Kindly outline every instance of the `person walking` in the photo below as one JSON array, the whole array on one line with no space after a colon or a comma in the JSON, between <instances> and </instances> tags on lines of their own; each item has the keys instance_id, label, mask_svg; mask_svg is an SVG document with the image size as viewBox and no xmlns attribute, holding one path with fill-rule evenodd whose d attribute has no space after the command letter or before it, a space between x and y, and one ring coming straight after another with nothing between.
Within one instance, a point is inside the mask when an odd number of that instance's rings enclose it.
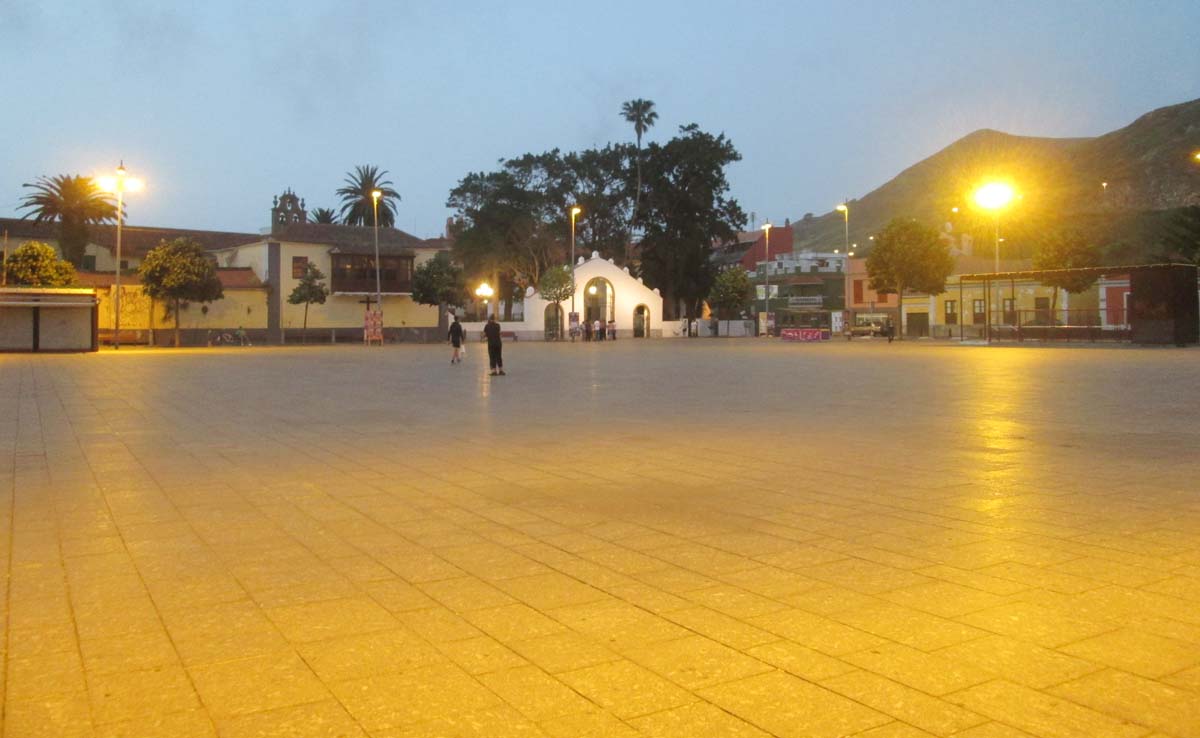
<instances>
[{"instance_id":1,"label":"person walking","mask_svg":"<svg viewBox=\"0 0 1200 738\"><path fill-rule=\"evenodd\" d=\"M607 332L608 336L608 340L616 340L616 324L615 320L610 320L608 323L608 327Z\"/></svg>"},{"instance_id":2,"label":"person walking","mask_svg":"<svg viewBox=\"0 0 1200 738\"><path fill-rule=\"evenodd\" d=\"M483 332L487 340L490 370L489 374L493 376L505 374L503 367L502 352L501 325L496 321L496 317L493 313L484 327Z\"/></svg>"},{"instance_id":3,"label":"person walking","mask_svg":"<svg viewBox=\"0 0 1200 738\"><path fill-rule=\"evenodd\" d=\"M595 340L599 341L603 340L603 336L601 323L599 319L595 319L593 322L593 331Z\"/></svg>"},{"instance_id":4,"label":"person walking","mask_svg":"<svg viewBox=\"0 0 1200 738\"><path fill-rule=\"evenodd\" d=\"M461 363L463 354L463 345L465 334L464 330L456 314L448 330L448 339L453 347L451 364Z\"/></svg>"}]
</instances>

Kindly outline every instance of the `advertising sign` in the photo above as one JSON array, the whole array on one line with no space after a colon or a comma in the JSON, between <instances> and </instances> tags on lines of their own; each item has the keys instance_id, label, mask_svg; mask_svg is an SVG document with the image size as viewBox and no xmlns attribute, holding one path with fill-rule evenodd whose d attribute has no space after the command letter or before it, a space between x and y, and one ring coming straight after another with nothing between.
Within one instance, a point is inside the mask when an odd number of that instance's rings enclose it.
<instances>
[{"instance_id":1,"label":"advertising sign","mask_svg":"<svg viewBox=\"0 0 1200 738\"><path fill-rule=\"evenodd\" d=\"M831 332L834 334L839 334L843 333L845 326L845 314L840 311L835 311L830 314L831 320Z\"/></svg>"},{"instance_id":2,"label":"advertising sign","mask_svg":"<svg viewBox=\"0 0 1200 738\"><path fill-rule=\"evenodd\" d=\"M817 342L830 339L831 335L830 331L826 329L806 328L785 328L780 331L780 338L785 341L806 342Z\"/></svg>"},{"instance_id":3,"label":"advertising sign","mask_svg":"<svg viewBox=\"0 0 1200 738\"><path fill-rule=\"evenodd\" d=\"M369 310L365 312L364 321L364 343L378 342L381 346L383 342L383 316L382 311L373 310Z\"/></svg>"}]
</instances>

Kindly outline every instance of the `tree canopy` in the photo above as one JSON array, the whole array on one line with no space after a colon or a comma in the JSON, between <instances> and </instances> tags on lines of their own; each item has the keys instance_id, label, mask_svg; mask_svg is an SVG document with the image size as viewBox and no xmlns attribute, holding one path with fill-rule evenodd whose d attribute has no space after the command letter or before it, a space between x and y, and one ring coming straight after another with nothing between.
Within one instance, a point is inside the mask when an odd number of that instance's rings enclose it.
<instances>
[{"instance_id":1,"label":"tree canopy","mask_svg":"<svg viewBox=\"0 0 1200 738\"><path fill-rule=\"evenodd\" d=\"M449 194L447 205L456 211L454 254L471 277L485 277L518 289L500 289L501 296L539 285L543 274L550 268L570 261L570 209L578 204L582 211L576 222L576 255L595 251L644 275L648 285L661 289L672 316L677 298L685 300L690 315L708 293L713 274L710 259L714 242L729 241L746 219L736 201L729 197L725 166L741 158L725 135L713 136L693 125L682 128L679 135L664 145L650 144L643 153L643 210L639 218L644 236L640 262L628 261L629 225L637 188L631 165L639 156L635 146L611 143L603 148L564 153L558 150L503 160L496 171L469 173Z\"/></svg>"},{"instance_id":2,"label":"tree canopy","mask_svg":"<svg viewBox=\"0 0 1200 738\"><path fill-rule=\"evenodd\" d=\"M736 315L748 305L750 301L753 285L746 270L739 265L722 271L716 275L709 293L708 300L711 306L717 309L719 316L724 316L727 320L730 315Z\"/></svg>"},{"instance_id":3,"label":"tree canopy","mask_svg":"<svg viewBox=\"0 0 1200 738\"><path fill-rule=\"evenodd\" d=\"M742 159L725 134L714 136L693 125L681 127L679 135L662 145L650 144L645 151L645 209L641 220L643 235L641 243L642 271L648 285L659 288L664 298L664 317L675 317L678 302L682 302L687 317L695 316L700 302L708 295L715 273L711 260L713 244L731 241L747 219L738 202L728 196L727 166Z\"/></svg>"},{"instance_id":4,"label":"tree canopy","mask_svg":"<svg viewBox=\"0 0 1200 738\"><path fill-rule=\"evenodd\" d=\"M381 193L378 205L378 223L380 227L394 227L396 208L401 199L399 193L392 188L393 182L385 178L389 172L373 165L359 165L344 178L344 186L335 191L341 200L341 220L345 225L371 226L375 225L374 203L372 193L377 190Z\"/></svg>"},{"instance_id":5,"label":"tree canopy","mask_svg":"<svg viewBox=\"0 0 1200 738\"><path fill-rule=\"evenodd\" d=\"M936 230L909 218L893 218L876 237L875 244L865 261L870 288L881 294L897 294L902 306L904 293L910 290L931 294L939 294L945 291L945 281L954 269L954 259Z\"/></svg>"},{"instance_id":6,"label":"tree canopy","mask_svg":"<svg viewBox=\"0 0 1200 738\"><path fill-rule=\"evenodd\" d=\"M413 275L413 287L412 298L416 303L429 305L462 305L468 300L466 287L462 269L453 263L448 252L439 252L434 257L415 268Z\"/></svg>"},{"instance_id":7,"label":"tree canopy","mask_svg":"<svg viewBox=\"0 0 1200 738\"><path fill-rule=\"evenodd\" d=\"M11 285L54 287L61 287L73 285L76 279L75 269L68 261L60 259L52 246L42 242L30 241L23 244L9 254L3 266L7 276L7 283Z\"/></svg>"},{"instance_id":8,"label":"tree canopy","mask_svg":"<svg viewBox=\"0 0 1200 738\"><path fill-rule=\"evenodd\" d=\"M337 213L331 208L318 207L309 212L308 217L309 221L318 224L337 224Z\"/></svg>"},{"instance_id":9,"label":"tree canopy","mask_svg":"<svg viewBox=\"0 0 1200 738\"><path fill-rule=\"evenodd\" d=\"M114 221L117 215L116 205L111 196L101 190L93 179L77 175L60 175L53 177L40 177L35 182L22 185L34 191L24 197L19 208L30 211L24 216L38 222L59 222L59 245L65 259L77 268L81 267L84 254L89 239L88 226Z\"/></svg>"},{"instance_id":10,"label":"tree canopy","mask_svg":"<svg viewBox=\"0 0 1200 738\"><path fill-rule=\"evenodd\" d=\"M1099 266L1101 262L1101 250L1097 245L1090 243L1079 231L1051 231L1042 235L1037 244L1032 261L1033 268L1039 270L1059 270ZM1093 275L1065 274L1048 273L1039 279L1045 285L1063 289L1070 293L1080 293L1091 287L1096 281L1097 277Z\"/></svg>"},{"instance_id":11,"label":"tree canopy","mask_svg":"<svg viewBox=\"0 0 1200 738\"><path fill-rule=\"evenodd\" d=\"M189 238L183 237L168 241L164 240L147 254L138 271L145 293L154 299L164 301L170 306L174 316L175 345L179 346L179 322L181 304L191 302L211 302L223 298L223 289L216 272L215 264L203 247Z\"/></svg>"}]
</instances>

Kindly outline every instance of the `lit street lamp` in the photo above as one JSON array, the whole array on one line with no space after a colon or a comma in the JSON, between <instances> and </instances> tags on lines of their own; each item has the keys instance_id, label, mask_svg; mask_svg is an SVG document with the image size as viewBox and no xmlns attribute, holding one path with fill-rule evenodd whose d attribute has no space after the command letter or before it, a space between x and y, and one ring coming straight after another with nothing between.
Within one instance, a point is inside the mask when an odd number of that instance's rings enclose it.
<instances>
[{"instance_id":1,"label":"lit street lamp","mask_svg":"<svg viewBox=\"0 0 1200 738\"><path fill-rule=\"evenodd\" d=\"M1015 196L1015 192L1010 185L1000 182L990 182L980 187L974 194L975 203L980 207L994 213L995 217L994 268L994 273L999 273L1000 269L999 253L1000 235L1000 212L1011 203ZM997 303L999 303L1000 287L997 282ZM990 315L988 321L989 342L990 340Z\"/></svg>"},{"instance_id":2,"label":"lit street lamp","mask_svg":"<svg viewBox=\"0 0 1200 738\"><path fill-rule=\"evenodd\" d=\"M835 210L842 213L844 217L844 245L847 252L849 251L848 226L849 211L848 204L843 203L836 206Z\"/></svg>"},{"instance_id":3,"label":"lit street lamp","mask_svg":"<svg viewBox=\"0 0 1200 738\"><path fill-rule=\"evenodd\" d=\"M376 279L377 293L376 297L377 309L382 317L381 282L381 268L379 248L378 204L383 192L377 189L371 192L373 205L374 223L374 240L375 262Z\"/></svg>"},{"instance_id":4,"label":"lit street lamp","mask_svg":"<svg viewBox=\"0 0 1200 738\"><path fill-rule=\"evenodd\" d=\"M489 316L488 307L489 299L493 296L494 292L493 288L485 281L479 285L479 286L475 291L476 296L482 299L485 304L485 318Z\"/></svg>"},{"instance_id":5,"label":"lit street lamp","mask_svg":"<svg viewBox=\"0 0 1200 738\"><path fill-rule=\"evenodd\" d=\"M769 338L769 300L770 296L769 271L770 254L769 245L769 238L772 225L769 221L761 227L765 234L764 263L764 327Z\"/></svg>"},{"instance_id":6,"label":"lit street lamp","mask_svg":"<svg viewBox=\"0 0 1200 738\"><path fill-rule=\"evenodd\" d=\"M101 177L96 180L98 186L103 191L115 194L117 199L117 223L115 253L115 279L114 312L114 349L119 349L120 343L120 326L121 268L123 217L123 196L126 191L135 192L142 189L143 185L141 180L127 177L127 172L121 160L114 177Z\"/></svg>"},{"instance_id":7,"label":"lit street lamp","mask_svg":"<svg viewBox=\"0 0 1200 738\"><path fill-rule=\"evenodd\" d=\"M570 207L571 245L570 257L571 263L571 312L573 315L576 311L575 294L576 290L575 275L576 268L575 247L576 220L583 210L578 205Z\"/></svg>"}]
</instances>

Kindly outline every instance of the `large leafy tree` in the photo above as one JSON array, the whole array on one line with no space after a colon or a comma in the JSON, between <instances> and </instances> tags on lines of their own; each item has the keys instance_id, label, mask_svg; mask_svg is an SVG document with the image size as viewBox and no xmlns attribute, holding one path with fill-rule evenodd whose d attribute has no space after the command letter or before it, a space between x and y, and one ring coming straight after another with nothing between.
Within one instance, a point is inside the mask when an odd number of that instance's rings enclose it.
<instances>
[{"instance_id":1,"label":"large leafy tree","mask_svg":"<svg viewBox=\"0 0 1200 738\"><path fill-rule=\"evenodd\" d=\"M152 299L166 301L174 316L174 346L180 346L179 324L181 304L192 302L208 303L223 298L223 291L214 263L202 246L188 238L178 238L170 241L165 240L147 254L138 271L144 290Z\"/></svg>"},{"instance_id":2,"label":"large leafy tree","mask_svg":"<svg viewBox=\"0 0 1200 738\"><path fill-rule=\"evenodd\" d=\"M11 285L53 287L69 286L75 283L75 270L70 263L59 258L54 248L48 244L36 241L30 241L23 244L9 254L3 265L6 275L7 283Z\"/></svg>"},{"instance_id":3,"label":"large leafy tree","mask_svg":"<svg viewBox=\"0 0 1200 738\"><path fill-rule=\"evenodd\" d=\"M394 227L396 208L402 197L392 188L393 183L386 178L388 172L372 165L361 165L355 167L354 171L347 174L343 186L335 192L341 199L341 221L347 225L374 226L374 206L372 193L377 190L381 192L378 207L379 227Z\"/></svg>"},{"instance_id":4,"label":"large leafy tree","mask_svg":"<svg viewBox=\"0 0 1200 738\"><path fill-rule=\"evenodd\" d=\"M639 98L622 103L621 116L628 122L633 125L636 138L637 155L635 160L636 168L636 182L634 206L630 221L631 229L637 218L641 195L642 186L642 140L644 135L656 122L658 115L654 108L656 104L652 101Z\"/></svg>"},{"instance_id":5,"label":"large leafy tree","mask_svg":"<svg viewBox=\"0 0 1200 738\"><path fill-rule=\"evenodd\" d=\"M288 297L289 304L297 305L303 304L305 308L303 322L303 340L306 341L307 318L310 304L324 304L329 293L329 289L323 281L326 277L315 264L310 261L305 264L304 273Z\"/></svg>"},{"instance_id":6,"label":"large leafy tree","mask_svg":"<svg viewBox=\"0 0 1200 738\"><path fill-rule=\"evenodd\" d=\"M678 136L663 145L650 144L647 148L645 177L647 200L643 217L642 272L648 284L661 290L664 300L664 318L676 318L682 302L684 315L690 318L696 315L701 301L708 295L715 273L711 260L714 243L729 242L746 222L746 217L737 201L730 197L725 168L742 158L724 133L714 137L693 124L681 128Z\"/></svg>"},{"instance_id":7,"label":"large leafy tree","mask_svg":"<svg viewBox=\"0 0 1200 738\"><path fill-rule=\"evenodd\" d=\"M448 252L439 252L431 259L423 263L414 270L412 299L419 304L443 306L448 305L463 305L467 300L467 291L462 268L454 264Z\"/></svg>"},{"instance_id":8,"label":"large leafy tree","mask_svg":"<svg viewBox=\"0 0 1200 738\"><path fill-rule=\"evenodd\" d=\"M38 222L59 222L59 245L64 257L77 268L81 267L84 254L89 239L88 226L116 220L116 206L110 195L101 191L93 179L77 175L60 175L53 177L40 177L37 181L22 185L33 190L23 198L20 208L30 211L24 216Z\"/></svg>"},{"instance_id":9,"label":"large leafy tree","mask_svg":"<svg viewBox=\"0 0 1200 738\"><path fill-rule=\"evenodd\" d=\"M717 309L719 316L729 319L730 315L735 315L745 308L749 303L753 286L747 271L741 266L736 266L720 272L715 278L708 297L710 304Z\"/></svg>"},{"instance_id":10,"label":"large leafy tree","mask_svg":"<svg viewBox=\"0 0 1200 738\"><path fill-rule=\"evenodd\" d=\"M898 217L891 220L876 237L875 244L866 260L870 288L881 294L897 294L901 312L905 293L910 290L930 294L939 294L945 291L945 281L954 269L954 260L937 231L911 218ZM903 328L901 324L897 336L902 338Z\"/></svg>"},{"instance_id":11,"label":"large leafy tree","mask_svg":"<svg viewBox=\"0 0 1200 738\"><path fill-rule=\"evenodd\" d=\"M570 268L563 266L549 269L542 275L539 285L538 290L542 298L558 306L562 301L569 300L574 292L574 285ZM558 324L559 333L558 338L562 339L562 320Z\"/></svg>"},{"instance_id":12,"label":"large leafy tree","mask_svg":"<svg viewBox=\"0 0 1200 738\"><path fill-rule=\"evenodd\" d=\"M1098 245L1089 241L1078 231L1048 231L1038 240L1032 261L1033 268L1039 270L1052 270L1040 278L1041 283L1055 288L1051 303L1051 316L1056 314L1059 288L1075 295L1084 291L1096 283L1098 276L1094 274L1064 273L1052 271L1100 266L1102 256L1101 250Z\"/></svg>"}]
</instances>

